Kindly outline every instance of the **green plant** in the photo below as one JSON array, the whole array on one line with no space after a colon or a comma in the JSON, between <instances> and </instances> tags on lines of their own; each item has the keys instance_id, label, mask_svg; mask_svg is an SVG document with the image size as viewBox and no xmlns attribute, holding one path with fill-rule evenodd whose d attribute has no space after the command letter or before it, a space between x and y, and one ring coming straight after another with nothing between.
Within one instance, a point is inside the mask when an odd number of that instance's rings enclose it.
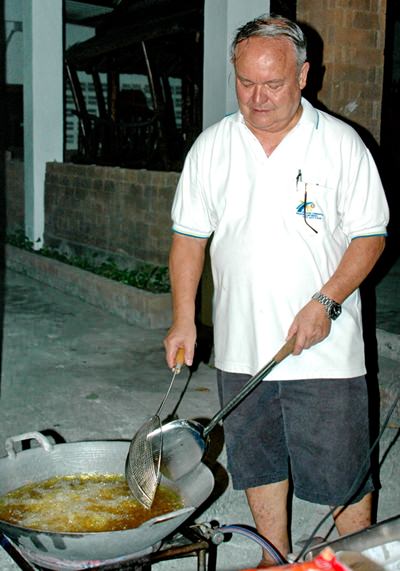
<instances>
[{"instance_id":1,"label":"green plant","mask_svg":"<svg viewBox=\"0 0 400 571\"><path fill-rule=\"evenodd\" d=\"M51 258L121 283L155 293L166 293L170 291L170 286L168 268L165 266L156 266L151 264L145 263L138 264L135 269L121 269L111 257L105 261L98 263L95 256L90 259L84 256L70 255L65 254L54 248L44 247L37 250L34 249L34 244L26 237L22 231L17 231L6 236L7 243L14 246L36 254Z\"/></svg>"}]
</instances>

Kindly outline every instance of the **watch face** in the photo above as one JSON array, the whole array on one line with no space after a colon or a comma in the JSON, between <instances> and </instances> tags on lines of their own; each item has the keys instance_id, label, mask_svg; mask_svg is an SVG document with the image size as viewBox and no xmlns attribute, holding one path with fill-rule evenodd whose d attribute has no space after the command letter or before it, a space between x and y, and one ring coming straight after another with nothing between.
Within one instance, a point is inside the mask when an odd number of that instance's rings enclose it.
<instances>
[{"instance_id":1,"label":"watch face","mask_svg":"<svg viewBox=\"0 0 400 571\"><path fill-rule=\"evenodd\" d=\"M340 315L342 310L340 305L336 303L332 303L329 309L329 315L332 320L333 320L337 319Z\"/></svg>"}]
</instances>

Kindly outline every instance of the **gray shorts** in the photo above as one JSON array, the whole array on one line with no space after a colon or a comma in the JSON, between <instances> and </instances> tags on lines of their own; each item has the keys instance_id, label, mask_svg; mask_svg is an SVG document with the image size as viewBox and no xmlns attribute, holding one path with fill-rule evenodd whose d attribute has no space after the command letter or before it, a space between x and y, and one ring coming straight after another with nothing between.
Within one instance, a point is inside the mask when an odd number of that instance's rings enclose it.
<instances>
[{"instance_id":1,"label":"gray shorts","mask_svg":"<svg viewBox=\"0 0 400 571\"><path fill-rule=\"evenodd\" d=\"M291 477L295 495L300 499L324 505L343 505L349 498L349 492L364 463L366 473L369 466L369 449L370 445L367 389L365 377L348 379L321 379L290 381L264 381L239 405L223 421L229 468L234 489L244 489L281 481ZM246 375L218 371L218 387L221 406L237 393L250 376ZM367 493L374 489L370 472L351 499L351 503L357 502Z\"/></svg>"}]
</instances>

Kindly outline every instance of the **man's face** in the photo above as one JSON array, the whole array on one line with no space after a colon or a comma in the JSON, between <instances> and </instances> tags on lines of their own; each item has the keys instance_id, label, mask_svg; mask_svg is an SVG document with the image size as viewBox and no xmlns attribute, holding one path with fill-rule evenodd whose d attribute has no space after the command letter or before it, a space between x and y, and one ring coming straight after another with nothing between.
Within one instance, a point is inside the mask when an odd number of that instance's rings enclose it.
<instances>
[{"instance_id":1,"label":"man's face","mask_svg":"<svg viewBox=\"0 0 400 571\"><path fill-rule=\"evenodd\" d=\"M297 122L300 113L299 106L301 95L301 89L305 86L309 63L304 63L300 71L297 70L295 49L287 38L272 38L252 37L237 44L235 55L236 89L239 107L247 125L256 135L261 131L271 133L287 132Z\"/></svg>"}]
</instances>

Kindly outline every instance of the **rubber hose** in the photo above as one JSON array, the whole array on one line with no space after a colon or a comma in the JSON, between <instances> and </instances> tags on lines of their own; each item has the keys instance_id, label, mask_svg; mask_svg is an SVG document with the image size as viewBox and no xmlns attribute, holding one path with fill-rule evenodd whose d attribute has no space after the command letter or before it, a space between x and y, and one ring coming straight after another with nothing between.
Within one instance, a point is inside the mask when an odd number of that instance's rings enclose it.
<instances>
[{"instance_id":1,"label":"rubber hose","mask_svg":"<svg viewBox=\"0 0 400 571\"><path fill-rule=\"evenodd\" d=\"M213 531L220 532L224 534L235 533L245 536L259 544L262 548L266 550L275 562L279 565L283 565L289 563L281 554L275 546L268 540L257 533L245 527L237 525L225 525L227 526L222 526Z\"/></svg>"}]
</instances>

